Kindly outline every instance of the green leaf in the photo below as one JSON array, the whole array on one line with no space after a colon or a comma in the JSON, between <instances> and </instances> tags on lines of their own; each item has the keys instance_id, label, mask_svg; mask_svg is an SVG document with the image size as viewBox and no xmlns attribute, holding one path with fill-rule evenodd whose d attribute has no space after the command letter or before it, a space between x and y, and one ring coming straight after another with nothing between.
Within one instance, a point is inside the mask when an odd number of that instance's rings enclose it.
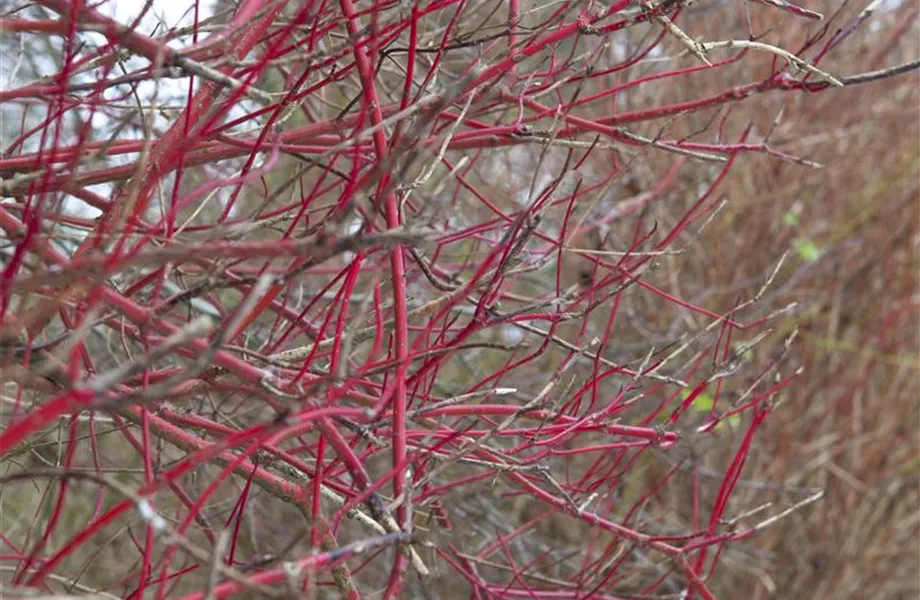
<instances>
[{"instance_id":1,"label":"green leaf","mask_svg":"<svg viewBox=\"0 0 920 600\"><path fill-rule=\"evenodd\" d=\"M733 414L719 424L717 427L721 426L727 421L730 426L734 429L736 429L740 426L741 422L741 416L738 414Z\"/></svg>"},{"instance_id":2,"label":"green leaf","mask_svg":"<svg viewBox=\"0 0 920 600\"><path fill-rule=\"evenodd\" d=\"M783 216L783 220L787 225L794 226L798 226L800 223L799 215L792 211L787 211Z\"/></svg>"},{"instance_id":3,"label":"green leaf","mask_svg":"<svg viewBox=\"0 0 920 600\"><path fill-rule=\"evenodd\" d=\"M742 342L735 342L733 345L733 349L738 356L742 362L750 362L753 358L753 353L752 349Z\"/></svg>"},{"instance_id":4,"label":"green leaf","mask_svg":"<svg viewBox=\"0 0 920 600\"><path fill-rule=\"evenodd\" d=\"M714 405L714 400L712 396L704 392L699 394L694 400L690 407L699 413L707 413L711 412ZM717 431L724 428L726 424L733 429L737 429L741 423L741 416L738 414L734 414L722 420L713 428ZM691 392L684 389L681 393L681 398L684 399L688 398Z\"/></svg>"},{"instance_id":5,"label":"green leaf","mask_svg":"<svg viewBox=\"0 0 920 600\"><path fill-rule=\"evenodd\" d=\"M815 262L821 256L821 250L815 243L810 240L804 239L796 239L794 243L795 250L802 259L808 262Z\"/></svg>"},{"instance_id":6,"label":"green leaf","mask_svg":"<svg viewBox=\"0 0 920 600\"><path fill-rule=\"evenodd\" d=\"M702 392L696 397L691 405L691 408L698 412L710 412L714 404L714 399L708 394ZM683 390L681 396L683 400L687 399L690 395L691 391Z\"/></svg>"}]
</instances>

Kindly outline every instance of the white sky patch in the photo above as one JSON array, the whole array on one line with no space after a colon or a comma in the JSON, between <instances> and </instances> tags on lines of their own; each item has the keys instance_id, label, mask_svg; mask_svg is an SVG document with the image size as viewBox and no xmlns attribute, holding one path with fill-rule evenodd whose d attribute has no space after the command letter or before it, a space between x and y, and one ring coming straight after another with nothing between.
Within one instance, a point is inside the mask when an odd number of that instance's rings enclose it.
<instances>
[{"instance_id":1,"label":"white sky patch","mask_svg":"<svg viewBox=\"0 0 920 600\"><path fill-rule=\"evenodd\" d=\"M349 222L345 230L346 235L350 236L359 233L364 222L362 218L358 217L353 217ZM356 255L353 251L347 251L343 253L343 259L349 263L355 259Z\"/></svg>"},{"instance_id":2,"label":"white sky patch","mask_svg":"<svg viewBox=\"0 0 920 600\"><path fill-rule=\"evenodd\" d=\"M75 133L79 124L90 123L88 141L104 141L116 134L115 127L123 115L135 114L129 124L116 133L117 140L144 140L144 133L137 115L140 108L154 136L160 135L169 128L185 107L189 91L189 78L160 78L136 83L133 89L127 84L110 87L103 92L107 102L93 111L88 105L73 109L63 118L64 128L63 135L58 144L64 146L76 143ZM192 44L192 28L195 18L193 1L153 0L147 11L142 12L147 3L133 0L114 0L97 3L93 8L125 25L133 24L143 12L134 30L155 38L170 30L186 29L185 34L169 41L170 48L179 49ZM36 75L42 77L53 75L59 71L59 60L45 58L64 48L63 38L56 36L44 36L40 39L31 34L19 34L15 44L25 52L33 51L31 69L16 67L16 57L4 55L0 61L0 85L7 89L29 85ZM20 103L12 102L0 108L0 119L7 122L0 129L0 144L4 149L23 131L38 125L47 113L46 101L27 100ZM149 67L149 59L129 54L104 75L109 79ZM78 34L82 57L111 43L100 33L84 31ZM98 217L101 211L69 196L65 203L66 211L76 216L90 218ZM111 167L132 163L137 159L137 154L111 154L87 168ZM103 73L99 68L71 76L70 82L94 84ZM39 151L42 137L40 132L27 139L17 152L28 153ZM200 0L197 20L203 21L214 15L214 0ZM86 187L106 199L112 196L114 184L104 183ZM168 193L172 188L174 177L166 176L159 184L160 193ZM244 116L253 106L234 106L230 118ZM209 32L199 32L198 43L208 36ZM25 109L26 127L20 126Z\"/></svg>"},{"instance_id":3,"label":"white sky patch","mask_svg":"<svg viewBox=\"0 0 920 600\"><path fill-rule=\"evenodd\" d=\"M501 339L504 344L515 346L523 342L525 338L525 334L523 330L513 325L503 325L500 331Z\"/></svg>"},{"instance_id":4,"label":"white sky patch","mask_svg":"<svg viewBox=\"0 0 920 600\"><path fill-rule=\"evenodd\" d=\"M151 7L142 18L138 28L142 31L149 32L153 31L153 27L159 26L159 31L179 27L191 27L194 23L194 2L190 1L183 2L179 0L153 0ZM98 11L125 24L130 24L142 10L145 3L134 0L116 0L107 2L97 8ZM199 3L199 21L203 21L214 14L214 2L203 0ZM182 42L177 40L169 45L175 48L182 47Z\"/></svg>"}]
</instances>

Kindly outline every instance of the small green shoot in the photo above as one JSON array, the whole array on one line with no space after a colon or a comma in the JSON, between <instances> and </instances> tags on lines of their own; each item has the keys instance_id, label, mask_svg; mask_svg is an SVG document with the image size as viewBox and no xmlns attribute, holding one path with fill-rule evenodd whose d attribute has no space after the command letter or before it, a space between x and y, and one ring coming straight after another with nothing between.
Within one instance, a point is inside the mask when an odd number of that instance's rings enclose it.
<instances>
[{"instance_id":1,"label":"small green shoot","mask_svg":"<svg viewBox=\"0 0 920 600\"><path fill-rule=\"evenodd\" d=\"M820 258L821 252L820 248L811 240L799 238L793 242L796 251L800 258L807 262L814 262Z\"/></svg>"}]
</instances>

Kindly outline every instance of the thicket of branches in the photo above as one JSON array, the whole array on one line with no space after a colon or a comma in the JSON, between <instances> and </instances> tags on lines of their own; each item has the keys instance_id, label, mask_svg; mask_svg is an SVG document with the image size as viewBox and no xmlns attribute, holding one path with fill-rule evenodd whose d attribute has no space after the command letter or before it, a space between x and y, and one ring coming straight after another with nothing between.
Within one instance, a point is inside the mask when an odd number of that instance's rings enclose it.
<instances>
[{"instance_id":1,"label":"thicket of branches","mask_svg":"<svg viewBox=\"0 0 920 600\"><path fill-rule=\"evenodd\" d=\"M603 2L270 0L189 4L181 22L160 18L156 1L133 6L65 0L2 1L1 188L2 429L0 433L0 580L4 594L63 593L108 597L579 598L709 598L778 591L839 597L912 593L908 544L918 527L915 453L917 230L916 6L724 1ZM811 539L829 519L838 538ZM868 552L891 568L865 567ZM841 526L859 514L860 529Z\"/></svg>"}]
</instances>

